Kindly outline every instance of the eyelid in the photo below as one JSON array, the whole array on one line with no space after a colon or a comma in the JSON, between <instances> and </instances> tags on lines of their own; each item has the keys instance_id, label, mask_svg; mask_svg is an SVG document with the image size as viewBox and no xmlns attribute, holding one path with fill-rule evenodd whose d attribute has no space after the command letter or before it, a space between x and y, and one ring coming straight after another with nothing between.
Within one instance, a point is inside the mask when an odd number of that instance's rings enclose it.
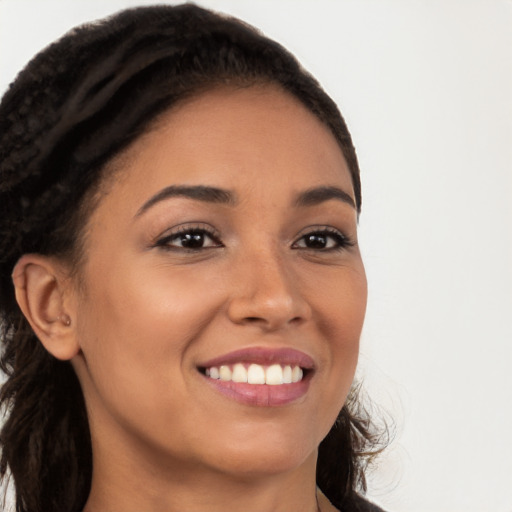
<instances>
[{"instance_id":1,"label":"eyelid","mask_svg":"<svg viewBox=\"0 0 512 512\"><path fill-rule=\"evenodd\" d=\"M309 226L303 229L296 235L295 240L292 244L292 248L326 252L334 250L341 250L356 245L356 242L342 230L328 225L320 225L316 226ZM316 249L305 247L295 247L299 241L303 240L308 235L316 234L318 233L340 238L336 247L320 249Z\"/></svg>"},{"instance_id":2,"label":"eyelid","mask_svg":"<svg viewBox=\"0 0 512 512\"><path fill-rule=\"evenodd\" d=\"M173 239L178 237L183 234L195 231L203 232L217 244L213 247L222 247L223 245L220 233L211 225L201 222L186 222L173 227L158 235L152 245L155 247L166 247L171 248L171 246L167 243ZM180 250L180 247L176 246L175 249ZM207 249L211 247L206 247L202 249ZM187 250L186 248L182 248L183 250Z\"/></svg>"}]
</instances>

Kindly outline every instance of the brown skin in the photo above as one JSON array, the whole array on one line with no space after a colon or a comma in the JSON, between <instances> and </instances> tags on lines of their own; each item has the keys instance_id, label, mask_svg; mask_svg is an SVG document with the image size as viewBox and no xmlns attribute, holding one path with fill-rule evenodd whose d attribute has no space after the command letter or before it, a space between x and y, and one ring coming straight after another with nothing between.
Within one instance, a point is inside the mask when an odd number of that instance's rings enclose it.
<instances>
[{"instance_id":1,"label":"brown skin","mask_svg":"<svg viewBox=\"0 0 512 512\"><path fill-rule=\"evenodd\" d=\"M71 359L82 386L90 418L94 459L93 484L85 512L147 512L180 511L311 512L317 509L315 478L317 447L330 428L349 391L357 363L360 334L366 306L366 279L357 242L357 212L346 202L334 198L313 206L295 206L296 194L317 186L337 186L353 198L351 178L342 154L330 131L294 98L273 86L236 90L223 88L202 94L164 115L154 129L138 140L111 167L123 168L106 181L102 198L88 221L86 232L86 257L78 277L67 278L65 263L34 255L23 256L14 274L20 304L47 349L61 359ZM241 404L215 391L197 370L198 363L246 347L293 348L310 355L316 366L307 394L285 407L264 407ZM181 197L166 198L137 215L143 204L168 185L208 185L236 193L237 204L219 204ZM183 250L176 241L166 249L155 244L179 227L214 229L215 240L205 237L205 248L192 252ZM355 245L336 250L306 248L303 236L327 227L345 234ZM335 510L321 494L318 498L322 511Z\"/></svg>"}]
</instances>

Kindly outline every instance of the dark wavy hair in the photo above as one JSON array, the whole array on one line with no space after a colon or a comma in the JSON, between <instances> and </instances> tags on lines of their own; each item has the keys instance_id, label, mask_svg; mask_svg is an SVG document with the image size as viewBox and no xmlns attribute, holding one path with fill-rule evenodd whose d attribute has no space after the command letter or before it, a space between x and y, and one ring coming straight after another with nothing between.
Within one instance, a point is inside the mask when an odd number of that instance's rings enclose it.
<instances>
[{"instance_id":1,"label":"dark wavy hair","mask_svg":"<svg viewBox=\"0 0 512 512\"><path fill-rule=\"evenodd\" d=\"M11 275L15 263L25 253L56 255L78 266L82 252L83 227L93 206L91 200L102 178L107 163L147 130L156 117L186 98L223 84L243 87L259 84L275 84L297 98L332 131L350 169L358 212L362 204L358 162L349 132L337 106L288 51L241 21L187 4L178 6L153 6L126 10L104 20L78 27L38 54L16 78L0 103L0 323L2 347L0 366L7 377L0 394L5 420L0 436L0 479L13 478L17 512L74 512L82 510L90 491L92 468L90 432L81 388L70 363L54 359L41 345L16 303ZM379 444L369 419L355 395L351 395L325 440L320 444L317 474L317 485L337 507L353 506L365 490L364 468Z\"/></svg>"}]
</instances>

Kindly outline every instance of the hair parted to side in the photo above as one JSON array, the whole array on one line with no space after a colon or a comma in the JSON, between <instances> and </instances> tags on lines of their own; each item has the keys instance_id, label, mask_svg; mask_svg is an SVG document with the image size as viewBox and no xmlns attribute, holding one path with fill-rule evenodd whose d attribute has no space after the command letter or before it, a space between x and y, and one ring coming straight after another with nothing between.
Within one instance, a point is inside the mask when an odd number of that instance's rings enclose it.
<instances>
[{"instance_id":1,"label":"hair parted to side","mask_svg":"<svg viewBox=\"0 0 512 512\"><path fill-rule=\"evenodd\" d=\"M361 205L359 169L350 134L335 104L289 52L239 20L187 4L178 6L155 6L125 10L110 18L76 28L38 54L17 77L0 103L0 334L3 347L0 365L7 378L0 394L0 403L6 419L0 434L0 478L13 477L17 512L74 512L82 510L90 491L92 468L91 443L86 411L80 386L70 363L56 360L42 347L17 305L10 273L22 254L35 253L60 256L76 266L83 255L82 230L90 212L92 199L108 162L147 130L156 117L186 98L224 83L243 87L261 83L276 84L296 97L332 131L350 169L358 211ZM357 492L365 490L364 467L380 447L369 420L355 396L351 396L319 450L317 485L339 509L357 500Z\"/></svg>"}]
</instances>

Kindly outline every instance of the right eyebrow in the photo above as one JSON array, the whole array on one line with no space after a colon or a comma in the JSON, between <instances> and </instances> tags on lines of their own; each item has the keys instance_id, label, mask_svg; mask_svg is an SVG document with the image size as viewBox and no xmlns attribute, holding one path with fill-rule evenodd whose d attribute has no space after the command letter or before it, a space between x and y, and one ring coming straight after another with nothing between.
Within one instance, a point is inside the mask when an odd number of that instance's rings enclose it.
<instances>
[{"instance_id":1,"label":"right eyebrow","mask_svg":"<svg viewBox=\"0 0 512 512\"><path fill-rule=\"evenodd\" d=\"M228 190L215 187L205 186L201 185L193 186L171 185L159 191L141 206L137 212L136 217L141 215L157 203L172 197L184 197L210 203L216 203L235 206L236 202L234 194Z\"/></svg>"}]
</instances>

